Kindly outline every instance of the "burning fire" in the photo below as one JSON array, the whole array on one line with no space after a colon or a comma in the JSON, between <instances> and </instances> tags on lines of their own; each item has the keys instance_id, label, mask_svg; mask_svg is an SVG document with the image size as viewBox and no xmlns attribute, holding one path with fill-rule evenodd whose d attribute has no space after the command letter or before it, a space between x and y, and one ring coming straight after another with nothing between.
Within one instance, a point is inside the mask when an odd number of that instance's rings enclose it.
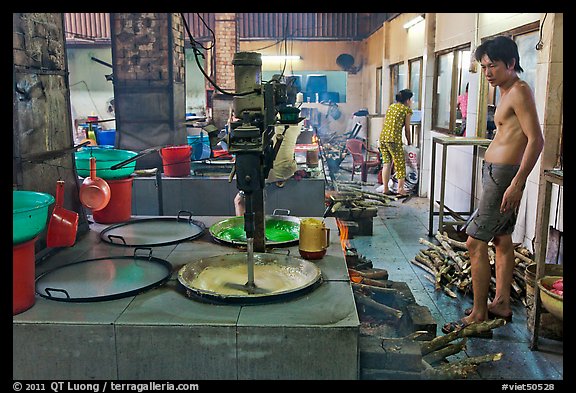
<instances>
[{"instance_id":1,"label":"burning fire","mask_svg":"<svg viewBox=\"0 0 576 393\"><path fill-rule=\"evenodd\" d=\"M347 226L341 221L343 220L336 219L336 222L339 230L341 247L344 252L348 249L349 244L348 239L348 234L349 230Z\"/></svg>"},{"instance_id":2,"label":"burning fire","mask_svg":"<svg viewBox=\"0 0 576 393\"><path fill-rule=\"evenodd\" d=\"M312 137L312 144L318 144L319 139L317 135L315 134L313 134Z\"/></svg>"}]
</instances>

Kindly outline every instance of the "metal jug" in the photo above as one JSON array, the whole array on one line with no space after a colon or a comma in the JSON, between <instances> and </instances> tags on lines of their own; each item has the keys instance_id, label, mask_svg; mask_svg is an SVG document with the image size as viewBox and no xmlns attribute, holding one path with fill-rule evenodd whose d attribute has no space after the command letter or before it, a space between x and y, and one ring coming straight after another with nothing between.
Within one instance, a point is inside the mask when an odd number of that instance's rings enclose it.
<instances>
[{"instance_id":1,"label":"metal jug","mask_svg":"<svg viewBox=\"0 0 576 393\"><path fill-rule=\"evenodd\" d=\"M323 221L313 218L301 219L299 234L299 251L301 256L306 259L321 259L325 254L330 242L330 229L326 227Z\"/></svg>"}]
</instances>

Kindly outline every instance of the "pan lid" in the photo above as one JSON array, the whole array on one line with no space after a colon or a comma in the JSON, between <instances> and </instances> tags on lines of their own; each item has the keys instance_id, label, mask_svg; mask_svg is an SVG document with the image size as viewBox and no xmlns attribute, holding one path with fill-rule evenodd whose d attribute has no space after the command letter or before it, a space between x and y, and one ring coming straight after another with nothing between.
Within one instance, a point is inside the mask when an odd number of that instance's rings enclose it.
<instances>
[{"instance_id":1,"label":"pan lid","mask_svg":"<svg viewBox=\"0 0 576 393\"><path fill-rule=\"evenodd\" d=\"M116 299L132 296L164 284L170 278L172 271L172 266L168 261L151 256L151 248L148 255L136 255L141 248L136 248L133 256L107 257L84 260L55 268L44 273L36 278L36 293L40 296L52 300L68 302L92 302Z\"/></svg>"},{"instance_id":2,"label":"pan lid","mask_svg":"<svg viewBox=\"0 0 576 393\"><path fill-rule=\"evenodd\" d=\"M113 225L106 228L100 233L100 238L104 241L110 244L133 247L142 247L161 246L173 244L195 239L200 237L206 232L206 227L204 223L191 219L191 212L180 211L177 217L165 217L145 218L133 220ZM188 213L188 218L181 216Z\"/></svg>"}]
</instances>

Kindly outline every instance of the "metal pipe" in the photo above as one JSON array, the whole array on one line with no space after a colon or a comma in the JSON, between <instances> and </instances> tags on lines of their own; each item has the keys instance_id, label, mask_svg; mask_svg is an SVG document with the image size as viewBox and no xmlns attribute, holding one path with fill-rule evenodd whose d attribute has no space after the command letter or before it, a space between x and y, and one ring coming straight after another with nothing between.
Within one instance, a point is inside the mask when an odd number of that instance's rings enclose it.
<instances>
[{"instance_id":1,"label":"metal pipe","mask_svg":"<svg viewBox=\"0 0 576 393\"><path fill-rule=\"evenodd\" d=\"M247 241L247 258L248 276L248 280L246 284L246 286L250 289L255 288L254 277L254 249L253 245L254 243L254 239L252 238L248 238Z\"/></svg>"}]
</instances>

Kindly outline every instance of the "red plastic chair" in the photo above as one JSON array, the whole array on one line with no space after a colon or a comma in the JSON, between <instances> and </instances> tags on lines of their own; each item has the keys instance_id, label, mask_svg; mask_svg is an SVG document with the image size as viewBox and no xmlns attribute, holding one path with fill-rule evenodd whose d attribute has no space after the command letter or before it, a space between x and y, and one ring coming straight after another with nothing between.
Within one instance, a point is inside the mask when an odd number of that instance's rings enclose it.
<instances>
[{"instance_id":1,"label":"red plastic chair","mask_svg":"<svg viewBox=\"0 0 576 393\"><path fill-rule=\"evenodd\" d=\"M353 180L356 170L360 169L362 181L366 181L367 177L367 169L371 167L380 167L381 163L381 156L379 151L368 148L365 142L359 139L348 139L346 142L346 149L352 156L353 163L352 164L352 171L351 180Z\"/></svg>"}]
</instances>

